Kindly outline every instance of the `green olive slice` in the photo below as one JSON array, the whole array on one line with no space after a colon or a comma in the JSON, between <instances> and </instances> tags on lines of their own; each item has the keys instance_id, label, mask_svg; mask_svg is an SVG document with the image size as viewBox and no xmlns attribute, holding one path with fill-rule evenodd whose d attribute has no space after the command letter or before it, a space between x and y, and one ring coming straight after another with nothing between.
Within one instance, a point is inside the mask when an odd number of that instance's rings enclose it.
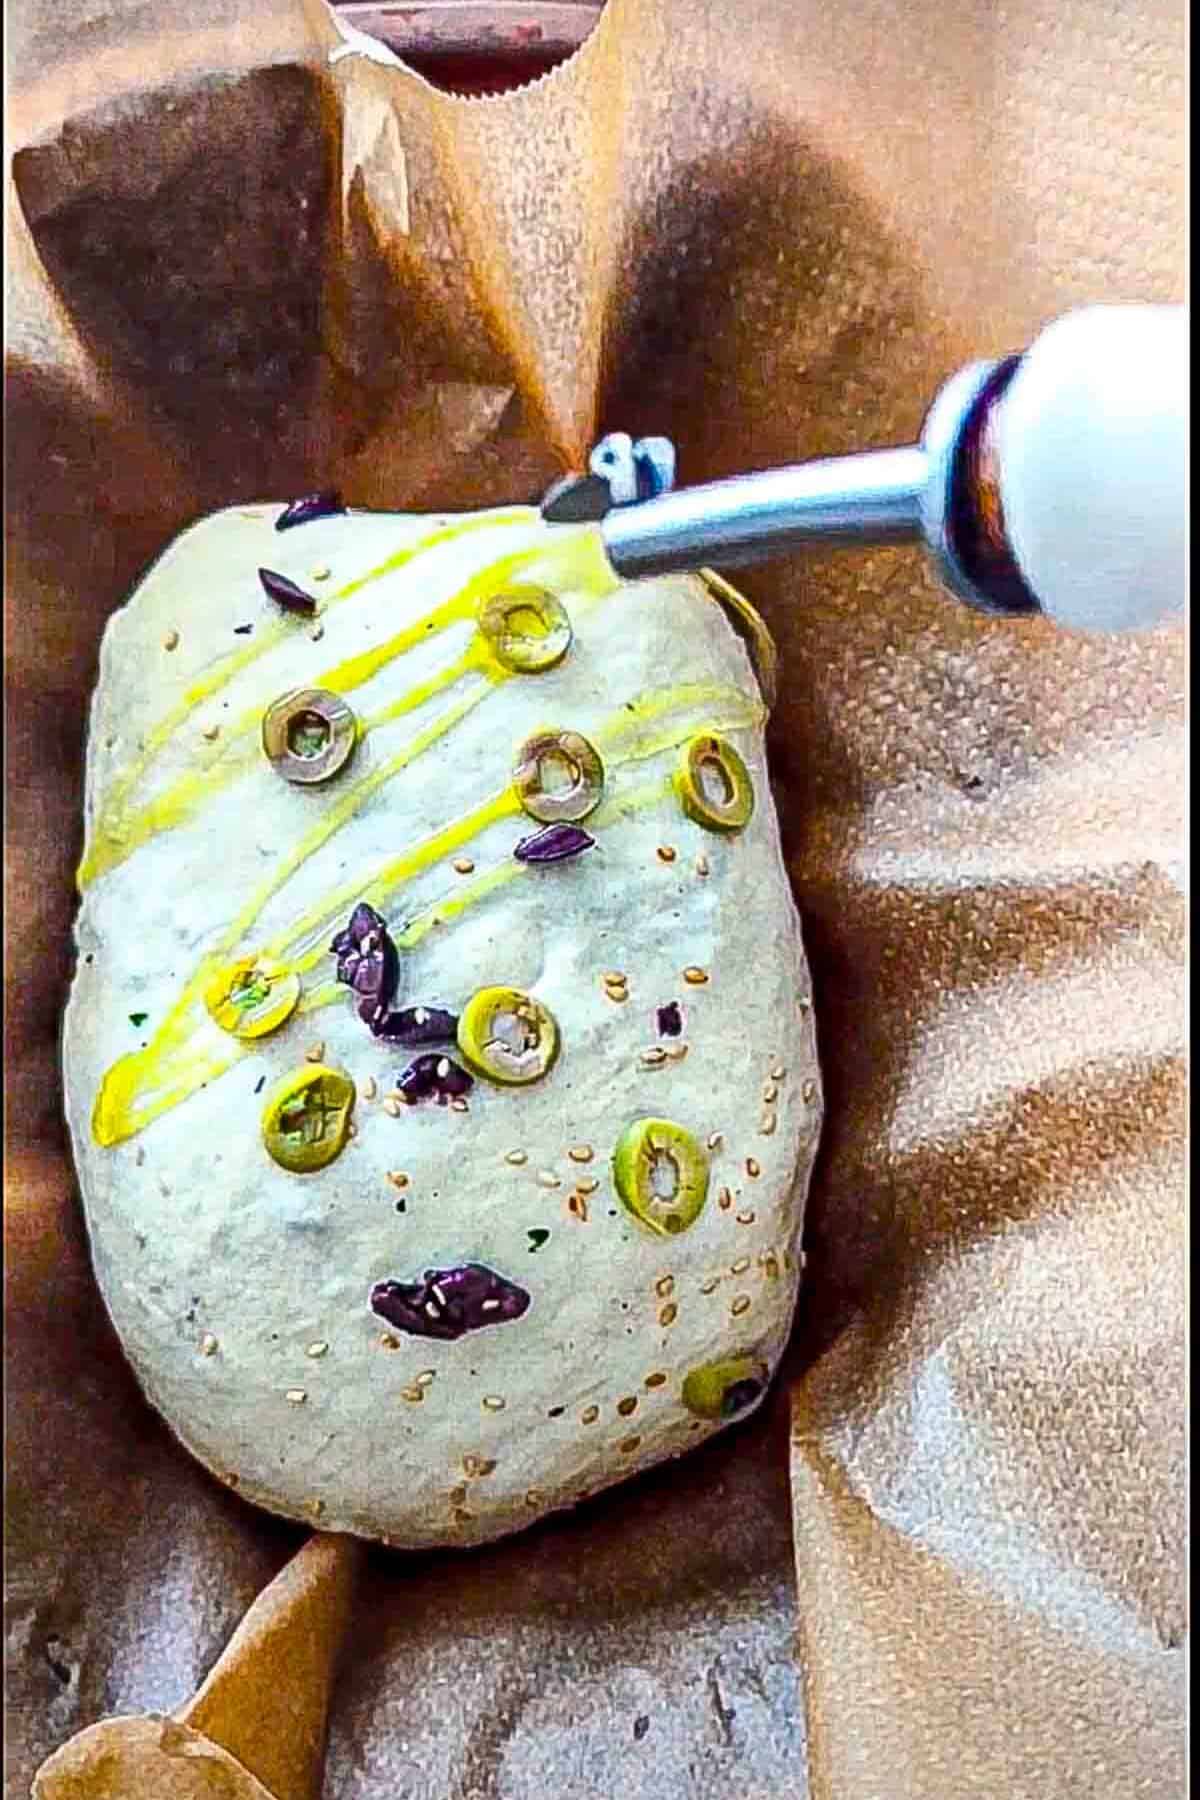
<instances>
[{"instance_id":1,"label":"green olive slice","mask_svg":"<svg viewBox=\"0 0 1200 1800\"><path fill-rule=\"evenodd\" d=\"M322 1065L306 1065L284 1077L267 1096L262 1119L263 1141L268 1152L281 1167L296 1173L314 1172L328 1165L338 1156L347 1141L355 1095L354 1084L346 1075Z\"/></svg>"},{"instance_id":2,"label":"green olive slice","mask_svg":"<svg viewBox=\"0 0 1200 1800\"><path fill-rule=\"evenodd\" d=\"M267 709L262 721L262 745L273 767L288 781L300 785L318 784L334 777L349 760L358 739L356 715L341 696L325 689L297 689L281 696Z\"/></svg>"},{"instance_id":3,"label":"green olive slice","mask_svg":"<svg viewBox=\"0 0 1200 1800\"><path fill-rule=\"evenodd\" d=\"M536 820L546 823L581 821L595 810L603 796L605 775L602 759L590 741L576 731L546 729L531 736L521 747L514 766L514 784L523 809Z\"/></svg>"},{"instance_id":4,"label":"green olive slice","mask_svg":"<svg viewBox=\"0 0 1200 1800\"><path fill-rule=\"evenodd\" d=\"M250 1040L264 1036L280 1027L290 1017L300 1000L301 984L298 974L267 958L252 954L240 958L222 969L206 984L204 999L209 1014L221 1028L239 1039Z\"/></svg>"},{"instance_id":5,"label":"green olive slice","mask_svg":"<svg viewBox=\"0 0 1200 1800\"><path fill-rule=\"evenodd\" d=\"M620 1199L633 1216L658 1235L676 1236L695 1224L706 1202L709 1177L708 1158L696 1139L683 1126L657 1118L643 1118L630 1125L619 1140L613 1155L614 1182Z\"/></svg>"},{"instance_id":6,"label":"green olive slice","mask_svg":"<svg viewBox=\"0 0 1200 1800\"><path fill-rule=\"evenodd\" d=\"M558 1052L559 1038L557 1023L547 1008L524 991L508 987L494 986L476 991L463 1010L458 1022L457 1043L464 1060L475 1073L505 1085L523 1085L541 1078L549 1071Z\"/></svg>"},{"instance_id":7,"label":"green olive slice","mask_svg":"<svg viewBox=\"0 0 1200 1800\"><path fill-rule=\"evenodd\" d=\"M723 832L737 832L748 823L754 809L754 788L748 768L737 750L727 739L714 733L704 733L691 738L683 747L673 782L684 811L694 821L707 829Z\"/></svg>"},{"instance_id":8,"label":"green olive slice","mask_svg":"<svg viewBox=\"0 0 1200 1800\"><path fill-rule=\"evenodd\" d=\"M685 1407L699 1417L711 1420L726 1420L735 1417L757 1401L765 1390L769 1377L768 1365L752 1355L741 1355L717 1360L691 1370L682 1384L682 1399Z\"/></svg>"},{"instance_id":9,"label":"green olive slice","mask_svg":"<svg viewBox=\"0 0 1200 1800\"><path fill-rule=\"evenodd\" d=\"M479 627L502 666L517 672L540 672L555 666L567 654L573 635L569 617L558 598L545 589L530 586L508 588L487 602L480 613Z\"/></svg>"}]
</instances>

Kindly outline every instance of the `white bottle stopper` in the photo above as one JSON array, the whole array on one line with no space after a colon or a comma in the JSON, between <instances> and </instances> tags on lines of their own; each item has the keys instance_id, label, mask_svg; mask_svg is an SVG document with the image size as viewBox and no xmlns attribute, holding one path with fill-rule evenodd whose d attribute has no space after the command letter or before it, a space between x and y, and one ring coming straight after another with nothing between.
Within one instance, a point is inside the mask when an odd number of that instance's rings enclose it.
<instances>
[{"instance_id":1,"label":"white bottle stopper","mask_svg":"<svg viewBox=\"0 0 1200 1800\"><path fill-rule=\"evenodd\" d=\"M1066 315L1050 326L1027 351L996 411L999 483L1008 542L1025 579L1048 615L1069 629L1143 630L1184 609L1185 591L1187 338L1183 306L1092 307Z\"/></svg>"}]
</instances>

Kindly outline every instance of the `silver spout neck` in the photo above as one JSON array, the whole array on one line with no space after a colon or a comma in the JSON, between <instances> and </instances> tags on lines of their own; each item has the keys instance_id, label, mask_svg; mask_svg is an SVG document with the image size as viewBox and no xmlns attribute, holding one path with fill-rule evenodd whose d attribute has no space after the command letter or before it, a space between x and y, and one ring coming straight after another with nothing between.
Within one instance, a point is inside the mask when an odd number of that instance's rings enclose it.
<instances>
[{"instance_id":1,"label":"silver spout neck","mask_svg":"<svg viewBox=\"0 0 1200 1800\"><path fill-rule=\"evenodd\" d=\"M921 505L928 479L928 461L923 449L910 447L797 465L672 491L637 506L613 509L602 522L602 536L609 560L618 575L635 578L713 565L732 567L753 564L814 543L862 544L919 540L923 533Z\"/></svg>"}]
</instances>

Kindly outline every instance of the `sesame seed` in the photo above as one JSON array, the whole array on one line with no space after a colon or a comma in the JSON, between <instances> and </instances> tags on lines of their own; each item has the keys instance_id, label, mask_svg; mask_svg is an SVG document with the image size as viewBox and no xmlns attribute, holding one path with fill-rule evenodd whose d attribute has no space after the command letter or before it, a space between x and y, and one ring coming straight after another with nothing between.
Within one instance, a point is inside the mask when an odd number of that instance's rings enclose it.
<instances>
[{"instance_id":1,"label":"sesame seed","mask_svg":"<svg viewBox=\"0 0 1200 1800\"><path fill-rule=\"evenodd\" d=\"M599 1181L591 1176L578 1179L576 1186L577 1192L585 1196L595 1193L599 1187Z\"/></svg>"},{"instance_id":2,"label":"sesame seed","mask_svg":"<svg viewBox=\"0 0 1200 1800\"><path fill-rule=\"evenodd\" d=\"M640 1436L634 1435L621 1440L618 1446L619 1451L623 1454L633 1454L639 1447L641 1443Z\"/></svg>"},{"instance_id":3,"label":"sesame seed","mask_svg":"<svg viewBox=\"0 0 1200 1800\"><path fill-rule=\"evenodd\" d=\"M760 1117L759 1126L759 1134L767 1136L773 1135L777 1127L777 1116L772 1110L765 1110Z\"/></svg>"},{"instance_id":4,"label":"sesame seed","mask_svg":"<svg viewBox=\"0 0 1200 1800\"><path fill-rule=\"evenodd\" d=\"M539 1186L548 1189L556 1189L562 1186L561 1179L554 1172L547 1170L542 1170L537 1173L536 1179Z\"/></svg>"},{"instance_id":5,"label":"sesame seed","mask_svg":"<svg viewBox=\"0 0 1200 1800\"><path fill-rule=\"evenodd\" d=\"M811 1103L816 1096L817 1089L815 1081L809 1080L803 1084L802 1093L802 1099L807 1103Z\"/></svg>"},{"instance_id":6,"label":"sesame seed","mask_svg":"<svg viewBox=\"0 0 1200 1800\"><path fill-rule=\"evenodd\" d=\"M463 1457L462 1466L465 1473L469 1478L482 1478L496 1469L496 1460L472 1454Z\"/></svg>"},{"instance_id":7,"label":"sesame seed","mask_svg":"<svg viewBox=\"0 0 1200 1800\"><path fill-rule=\"evenodd\" d=\"M730 1190L726 1185L719 1189L718 1196L718 1204L721 1210L729 1210L732 1204L732 1194Z\"/></svg>"},{"instance_id":8,"label":"sesame seed","mask_svg":"<svg viewBox=\"0 0 1200 1800\"><path fill-rule=\"evenodd\" d=\"M180 641L180 636L178 631L172 628L168 630L163 639L163 647L165 651L169 652L173 651L177 648Z\"/></svg>"},{"instance_id":9,"label":"sesame seed","mask_svg":"<svg viewBox=\"0 0 1200 1800\"><path fill-rule=\"evenodd\" d=\"M407 1172L401 1171L389 1171L386 1177L389 1183L398 1189L409 1187L410 1178Z\"/></svg>"},{"instance_id":10,"label":"sesame seed","mask_svg":"<svg viewBox=\"0 0 1200 1800\"><path fill-rule=\"evenodd\" d=\"M702 985L707 983L709 979L708 972L696 965L690 965L682 971L684 981L691 985Z\"/></svg>"},{"instance_id":11,"label":"sesame seed","mask_svg":"<svg viewBox=\"0 0 1200 1800\"><path fill-rule=\"evenodd\" d=\"M709 1277L701 1286L700 1291L702 1295L710 1295L718 1286L718 1279L714 1277Z\"/></svg>"},{"instance_id":12,"label":"sesame seed","mask_svg":"<svg viewBox=\"0 0 1200 1800\"><path fill-rule=\"evenodd\" d=\"M284 1397L290 1405L299 1405L305 1403L307 1397L306 1390L300 1388L288 1389Z\"/></svg>"},{"instance_id":13,"label":"sesame seed","mask_svg":"<svg viewBox=\"0 0 1200 1800\"><path fill-rule=\"evenodd\" d=\"M494 1297L481 1301L481 1311L486 1313L499 1310L500 1306L500 1300Z\"/></svg>"},{"instance_id":14,"label":"sesame seed","mask_svg":"<svg viewBox=\"0 0 1200 1800\"><path fill-rule=\"evenodd\" d=\"M452 1506L458 1508L462 1506L467 1497L468 1490L465 1484L460 1484L450 1491L449 1500Z\"/></svg>"},{"instance_id":15,"label":"sesame seed","mask_svg":"<svg viewBox=\"0 0 1200 1800\"><path fill-rule=\"evenodd\" d=\"M755 1223L756 1213L752 1210L739 1211L736 1215L736 1222L741 1225L749 1225Z\"/></svg>"},{"instance_id":16,"label":"sesame seed","mask_svg":"<svg viewBox=\"0 0 1200 1800\"><path fill-rule=\"evenodd\" d=\"M783 1064L776 1062L771 1068L769 1072L772 1080L778 1082L783 1080L786 1075L786 1069Z\"/></svg>"},{"instance_id":17,"label":"sesame seed","mask_svg":"<svg viewBox=\"0 0 1200 1800\"><path fill-rule=\"evenodd\" d=\"M734 1275L739 1275L745 1272L750 1266L750 1257L741 1257L734 1262L730 1267L730 1273Z\"/></svg>"},{"instance_id":18,"label":"sesame seed","mask_svg":"<svg viewBox=\"0 0 1200 1800\"><path fill-rule=\"evenodd\" d=\"M407 1402L414 1404L423 1402L425 1390L414 1383L401 1388L401 1397Z\"/></svg>"},{"instance_id":19,"label":"sesame seed","mask_svg":"<svg viewBox=\"0 0 1200 1800\"><path fill-rule=\"evenodd\" d=\"M662 845L657 848L657 856L663 863L668 864L673 863L676 858L676 851L674 847L667 845Z\"/></svg>"},{"instance_id":20,"label":"sesame seed","mask_svg":"<svg viewBox=\"0 0 1200 1800\"><path fill-rule=\"evenodd\" d=\"M389 1116L394 1118L399 1117L402 1110L402 1102L395 1096L389 1094L382 1103L383 1109Z\"/></svg>"},{"instance_id":21,"label":"sesame seed","mask_svg":"<svg viewBox=\"0 0 1200 1800\"><path fill-rule=\"evenodd\" d=\"M670 1060L676 1061L684 1059L687 1055L689 1047L686 1042L680 1042L663 1047L665 1056Z\"/></svg>"},{"instance_id":22,"label":"sesame seed","mask_svg":"<svg viewBox=\"0 0 1200 1800\"><path fill-rule=\"evenodd\" d=\"M773 1252L766 1252L761 1259L761 1264L765 1276L770 1279L776 1279L779 1274L779 1263Z\"/></svg>"},{"instance_id":23,"label":"sesame seed","mask_svg":"<svg viewBox=\"0 0 1200 1800\"><path fill-rule=\"evenodd\" d=\"M215 1354L218 1348L218 1341L215 1335L210 1332L204 1332L200 1342L200 1348L202 1355L211 1356Z\"/></svg>"},{"instance_id":24,"label":"sesame seed","mask_svg":"<svg viewBox=\"0 0 1200 1800\"><path fill-rule=\"evenodd\" d=\"M666 1374L660 1371L652 1373L645 1378L645 1387L649 1390L653 1390L662 1386L666 1383L668 1378Z\"/></svg>"},{"instance_id":25,"label":"sesame seed","mask_svg":"<svg viewBox=\"0 0 1200 1800\"><path fill-rule=\"evenodd\" d=\"M628 984L626 974L616 970L604 971L602 979L606 985L623 987Z\"/></svg>"},{"instance_id":26,"label":"sesame seed","mask_svg":"<svg viewBox=\"0 0 1200 1800\"><path fill-rule=\"evenodd\" d=\"M531 1509L537 1509L543 1504L543 1500L542 1496L538 1490L531 1488L526 1491L524 1498L526 1506Z\"/></svg>"},{"instance_id":27,"label":"sesame seed","mask_svg":"<svg viewBox=\"0 0 1200 1800\"><path fill-rule=\"evenodd\" d=\"M436 1282L431 1284L431 1292L439 1306L444 1307L447 1303L447 1296L443 1287Z\"/></svg>"},{"instance_id":28,"label":"sesame seed","mask_svg":"<svg viewBox=\"0 0 1200 1800\"><path fill-rule=\"evenodd\" d=\"M710 865L708 859L705 855L701 854L696 857L694 866L696 874L701 878L707 877L710 872Z\"/></svg>"},{"instance_id":29,"label":"sesame seed","mask_svg":"<svg viewBox=\"0 0 1200 1800\"><path fill-rule=\"evenodd\" d=\"M668 1299L674 1288L674 1277L670 1273L659 1278L655 1283L655 1290L659 1297Z\"/></svg>"},{"instance_id":30,"label":"sesame seed","mask_svg":"<svg viewBox=\"0 0 1200 1800\"><path fill-rule=\"evenodd\" d=\"M643 1051L638 1059L644 1067L654 1067L663 1065L668 1060L665 1050L657 1045Z\"/></svg>"},{"instance_id":31,"label":"sesame seed","mask_svg":"<svg viewBox=\"0 0 1200 1800\"><path fill-rule=\"evenodd\" d=\"M359 1093L362 1100L367 1101L373 1101L377 1094L377 1085L374 1077L369 1077L360 1084Z\"/></svg>"},{"instance_id":32,"label":"sesame seed","mask_svg":"<svg viewBox=\"0 0 1200 1800\"><path fill-rule=\"evenodd\" d=\"M436 1073L439 1079L444 1079L449 1075L450 1069L450 1063L448 1058L440 1058L436 1066Z\"/></svg>"},{"instance_id":33,"label":"sesame seed","mask_svg":"<svg viewBox=\"0 0 1200 1800\"><path fill-rule=\"evenodd\" d=\"M399 1339L390 1333L385 1332L380 1334L377 1340L380 1348L387 1350L394 1350L399 1348Z\"/></svg>"},{"instance_id":34,"label":"sesame seed","mask_svg":"<svg viewBox=\"0 0 1200 1800\"><path fill-rule=\"evenodd\" d=\"M358 1134L358 1127L352 1120L347 1126L347 1137L351 1139L355 1138Z\"/></svg>"},{"instance_id":35,"label":"sesame seed","mask_svg":"<svg viewBox=\"0 0 1200 1800\"><path fill-rule=\"evenodd\" d=\"M763 1102L767 1105L773 1105L778 1099L779 1089L773 1082L768 1082L764 1087L762 1093Z\"/></svg>"},{"instance_id":36,"label":"sesame seed","mask_svg":"<svg viewBox=\"0 0 1200 1800\"><path fill-rule=\"evenodd\" d=\"M324 625L318 622L311 629L309 634L311 641L319 641L324 637Z\"/></svg>"},{"instance_id":37,"label":"sesame seed","mask_svg":"<svg viewBox=\"0 0 1200 1800\"><path fill-rule=\"evenodd\" d=\"M752 1178L757 1178L761 1173L761 1168L759 1164L753 1157L746 1159L745 1165L747 1174Z\"/></svg>"},{"instance_id":38,"label":"sesame seed","mask_svg":"<svg viewBox=\"0 0 1200 1800\"><path fill-rule=\"evenodd\" d=\"M735 1316L739 1316L749 1310L751 1303L751 1298L747 1295L739 1295L733 1301L731 1307L731 1313Z\"/></svg>"},{"instance_id":39,"label":"sesame seed","mask_svg":"<svg viewBox=\"0 0 1200 1800\"><path fill-rule=\"evenodd\" d=\"M202 732L203 738L208 741L215 741L219 735L220 731L220 727L219 723L214 723L204 728Z\"/></svg>"},{"instance_id":40,"label":"sesame seed","mask_svg":"<svg viewBox=\"0 0 1200 1800\"><path fill-rule=\"evenodd\" d=\"M146 1154L144 1145L139 1144L135 1152L134 1160L137 1167L143 1166L145 1162Z\"/></svg>"},{"instance_id":41,"label":"sesame seed","mask_svg":"<svg viewBox=\"0 0 1200 1800\"><path fill-rule=\"evenodd\" d=\"M623 1417L631 1415L636 1409L638 1402L636 1396L625 1396L617 1404L618 1414Z\"/></svg>"},{"instance_id":42,"label":"sesame seed","mask_svg":"<svg viewBox=\"0 0 1200 1800\"><path fill-rule=\"evenodd\" d=\"M323 1357L328 1352L329 1346L328 1341L318 1340L307 1345L306 1354L309 1358L316 1359Z\"/></svg>"},{"instance_id":43,"label":"sesame seed","mask_svg":"<svg viewBox=\"0 0 1200 1800\"><path fill-rule=\"evenodd\" d=\"M427 1369L419 1372L415 1378L415 1384L423 1388L430 1386L434 1381L436 1377L436 1371L432 1369Z\"/></svg>"},{"instance_id":44,"label":"sesame seed","mask_svg":"<svg viewBox=\"0 0 1200 1800\"><path fill-rule=\"evenodd\" d=\"M711 1150L717 1150L724 1146L724 1137L721 1132L717 1131L709 1135L707 1142L707 1147Z\"/></svg>"},{"instance_id":45,"label":"sesame seed","mask_svg":"<svg viewBox=\"0 0 1200 1800\"><path fill-rule=\"evenodd\" d=\"M482 1405L486 1410L498 1412L505 1409L506 1404L505 1400L502 1396L489 1395L485 1395L482 1400Z\"/></svg>"},{"instance_id":46,"label":"sesame seed","mask_svg":"<svg viewBox=\"0 0 1200 1800\"><path fill-rule=\"evenodd\" d=\"M582 1194L576 1191L568 1197L567 1206L568 1212L582 1222L588 1222L588 1207L586 1199Z\"/></svg>"},{"instance_id":47,"label":"sesame seed","mask_svg":"<svg viewBox=\"0 0 1200 1800\"><path fill-rule=\"evenodd\" d=\"M475 867L473 860L467 857L460 857L454 860L452 865L455 872L462 874L468 874L474 871Z\"/></svg>"},{"instance_id":48,"label":"sesame seed","mask_svg":"<svg viewBox=\"0 0 1200 1800\"><path fill-rule=\"evenodd\" d=\"M325 1046L322 1041L316 1041L305 1050L305 1059L318 1064L324 1056Z\"/></svg>"},{"instance_id":49,"label":"sesame seed","mask_svg":"<svg viewBox=\"0 0 1200 1800\"><path fill-rule=\"evenodd\" d=\"M325 1510L325 1504L323 1500L319 1498L314 1498L310 1503L310 1511L315 1518L320 1518L323 1514Z\"/></svg>"},{"instance_id":50,"label":"sesame seed","mask_svg":"<svg viewBox=\"0 0 1200 1800\"><path fill-rule=\"evenodd\" d=\"M567 1155L570 1159L579 1163L587 1163L593 1160L594 1152L592 1146L584 1144L568 1147Z\"/></svg>"},{"instance_id":51,"label":"sesame seed","mask_svg":"<svg viewBox=\"0 0 1200 1800\"><path fill-rule=\"evenodd\" d=\"M605 991L607 998L615 1004L622 1004L630 998L626 987L606 984Z\"/></svg>"},{"instance_id":52,"label":"sesame seed","mask_svg":"<svg viewBox=\"0 0 1200 1800\"><path fill-rule=\"evenodd\" d=\"M663 1307L658 1316L658 1321L661 1326L668 1327L673 1324L678 1315L678 1307L672 1302Z\"/></svg>"},{"instance_id":53,"label":"sesame seed","mask_svg":"<svg viewBox=\"0 0 1200 1800\"><path fill-rule=\"evenodd\" d=\"M322 581L328 579L331 574L331 569L327 566L321 566L312 570L311 575L311 579L315 581Z\"/></svg>"},{"instance_id":54,"label":"sesame seed","mask_svg":"<svg viewBox=\"0 0 1200 1800\"><path fill-rule=\"evenodd\" d=\"M469 1110L469 1105L465 1098L457 1096L450 1101L450 1109L460 1113L467 1113Z\"/></svg>"},{"instance_id":55,"label":"sesame seed","mask_svg":"<svg viewBox=\"0 0 1200 1800\"><path fill-rule=\"evenodd\" d=\"M600 1415L600 1410L598 1406L590 1405L580 1414L581 1422L587 1425L596 1422Z\"/></svg>"},{"instance_id":56,"label":"sesame seed","mask_svg":"<svg viewBox=\"0 0 1200 1800\"><path fill-rule=\"evenodd\" d=\"M518 1149L513 1149L506 1153L505 1158L506 1162L514 1166L520 1166L526 1163L528 1159L527 1154L524 1150Z\"/></svg>"}]
</instances>

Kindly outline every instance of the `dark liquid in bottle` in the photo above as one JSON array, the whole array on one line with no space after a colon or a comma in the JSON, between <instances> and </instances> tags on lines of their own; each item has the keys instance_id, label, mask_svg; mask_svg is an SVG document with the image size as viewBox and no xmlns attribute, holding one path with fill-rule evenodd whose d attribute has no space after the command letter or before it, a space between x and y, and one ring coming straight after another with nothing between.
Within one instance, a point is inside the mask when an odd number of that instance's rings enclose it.
<instances>
[{"instance_id":1,"label":"dark liquid in bottle","mask_svg":"<svg viewBox=\"0 0 1200 1800\"><path fill-rule=\"evenodd\" d=\"M455 52L441 51L434 53L403 51L405 63L435 87L458 95L473 96L495 95L517 89L543 76L569 58L572 53L569 49L542 51L531 48L511 51L507 48L489 53Z\"/></svg>"}]
</instances>

